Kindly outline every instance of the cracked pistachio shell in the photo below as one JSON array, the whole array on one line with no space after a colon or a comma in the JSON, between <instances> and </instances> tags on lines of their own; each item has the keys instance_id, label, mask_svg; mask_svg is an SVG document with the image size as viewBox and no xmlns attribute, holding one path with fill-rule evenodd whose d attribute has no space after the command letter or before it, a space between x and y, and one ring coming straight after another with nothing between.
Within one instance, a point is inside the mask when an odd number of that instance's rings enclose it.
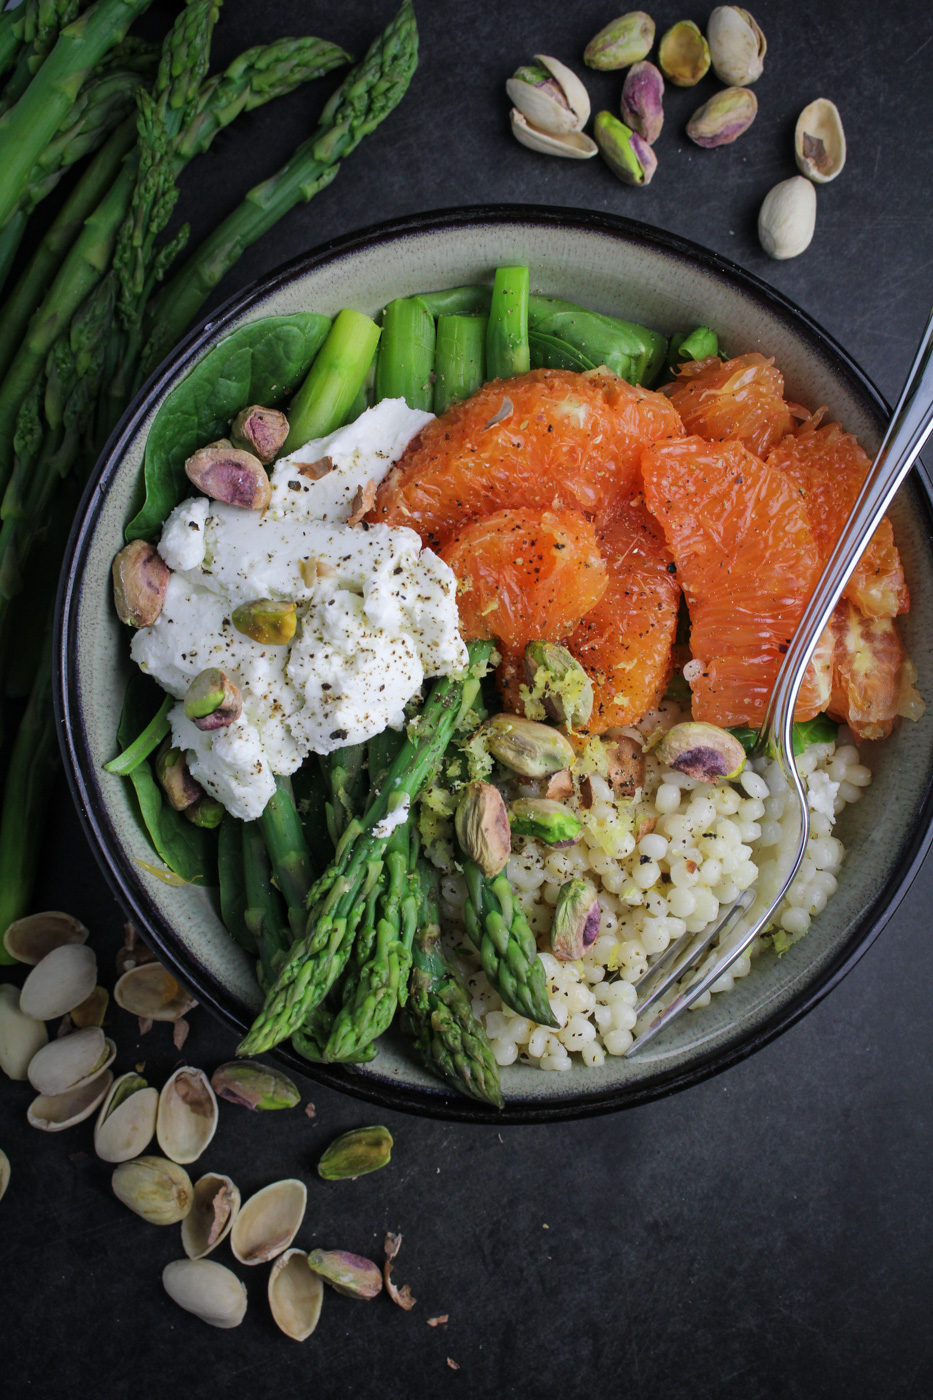
<instances>
[{"instance_id":1,"label":"cracked pistachio shell","mask_svg":"<svg viewBox=\"0 0 933 1400\"><path fill-rule=\"evenodd\" d=\"M35 966L48 953L60 946L71 944L84 944L88 937L88 930L81 922L69 914L58 911L46 911L24 917L9 924L3 938L3 943L7 953L19 962Z\"/></svg>"},{"instance_id":2,"label":"cracked pistachio shell","mask_svg":"<svg viewBox=\"0 0 933 1400\"><path fill-rule=\"evenodd\" d=\"M525 678L530 690L529 700L539 702L546 714L556 722L572 729L581 727L590 719L593 706L593 687L584 669L566 648L556 644L533 640L526 645L523 661Z\"/></svg>"},{"instance_id":3,"label":"cracked pistachio shell","mask_svg":"<svg viewBox=\"0 0 933 1400\"><path fill-rule=\"evenodd\" d=\"M112 578L115 608L120 619L124 624L137 628L144 628L153 624L161 612L170 575L170 571L153 545L137 538L119 551L112 564Z\"/></svg>"},{"instance_id":4,"label":"cracked pistachio shell","mask_svg":"<svg viewBox=\"0 0 933 1400\"><path fill-rule=\"evenodd\" d=\"M707 722L688 721L674 726L664 734L656 750L657 758L669 767L699 781L715 782L737 778L745 766L746 758L745 751L737 738L726 730Z\"/></svg>"},{"instance_id":5,"label":"cracked pistachio shell","mask_svg":"<svg viewBox=\"0 0 933 1400\"><path fill-rule=\"evenodd\" d=\"M40 1095L57 1095L82 1087L111 1064L116 1054L115 1042L106 1038L100 1027L88 1027L74 1031L49 1043L40 1049L29 1063L28 1080Z\"/></svg>"},{"instance_id":6,"label":"cracked pistachio shell","mask_svg":"<svg viewBox=\"0 0 933 1400\"><path fill-rule=\"evenodd\" d=\"M382 1270L372 1260L344 1251L316 1249L310 1252L307 1258L308 1267L339 1293L349 1297L368 1300L377 1296L383 1287Z\"/></svg>"},{"instance_id":7,"label":"cracked pistachio shell","mask_svg":"<svg viewBox=\"0 0 933 1400\"><path fill-rule=\"evenodd\" d=\"M487 877L493 877L503 871L511 852L511 838L508 812L501 794L493 784L475 780L466 787L459 799L455 815L455 828L457 839L464 854L478 866Z\"/></svg>"},{"instance_id":8,"label":"cracked pistachio shell","mask_svg":"<svg viewBox=\"0 0 933 1400\"><path fill-rule=\"evenodd\" d=\"M271 1313L276 1324L285 1335L299 1342L307 1339L317 1327L323 1301L323 1286L320 1278L308 1266L308 1255L300 1249L289 1249L277 1258L270 1272L267 1293Z\"/></svg>"},{"instance_id":9,"label":"cracked pistachio shell","mask_svg":"<svg viewBox=\"0 0 933 1400\"><path fill-rule=\"evenodd\" d=\"M540 798L518 799L511 804L508 815L513 834L532 837L556 848L566 848L576 844L582 832L582 825L571 810L562 803L554 799Z\"/></svg>"},{"instance_id":10,"label":"cracked pistachio shell","mask_svg":"<svg viewBox=\"0 0 933 1400\"><path fill-rule=\"evenodd\" d=\"M30 1105L27 1111L27 1119L32 1126L44 1131L55 1132L66 1129L84 1120L99 1107L113 1080L112 1072L108 1069L81 1086L56 1095L39 1095Z\"/></svg>"},{"instance_id":11,"label":"cracked pistachio shell","mask_svg":"<svg viewBox=\"0 0 933 1400\"><path fill-rule=\"evenodd\" d=\"M540 131L529 123L526 117L516 108L512 108L510 119L512 133L519 142L528 148L537 152L570 159L588 159L597 154L597 147L590 137L581 132L571 132L558 136Z\"/></svg>"},{"instance_id":12,"label":"cracked pistachio shell","mask_svg":"<svg viewBox=\"0 0 933 1400\"><path fill-rule=\"evenodd\" d=\"M584 61L590 67L601 70L618 70L646 58L652 47L655 35L655 23L647 13L642 11L633 11L625 14L614 20L597 33L584 50Z\"/></svg>"},{"instance_id":13,"label":"cracked pistachio shell","mask_svg":"<svg viewBox=\"0 0 933 1400\"><path fill-rule=\"evenodd\" d=\"M555 907L551 933L551 944L554 955L562 961L575 961L582 957L598 936L601 914L600 908L595 892L587 882L577 877L565 882L560 889Z\"/></svg>"},{"instance_id":14,"label":"cracked pistachio shell","mask_svg":"<svg viewBox=\"0 0 933 1400\"><path fill-rule=\"evenodd\" d=\"M581 131L589 119L591 108L586 88L578 77L568 67L552 57L540 54L535 56L538 63L520 68L506 83L507 94L514 107L525 116L530 124L540 132L558 136Z\"/></svg>"},{"instance_id":15,"label":"cracked pistachio shell","mask_svg":"<svg viewBox=\"0 0 933 1400\"><path fill-rule=\"evenodd\" d=\"M255 455L264 466L272 462L288 437L289 427L287 416L283 412L258 405L252 405L239 413L234 420L231 429L233 445Z\"/></svg>"},{"instance_id":16,"label":"cracked pistachio shell","mask_svg":"<svg viewBox=\"0 0 933 1400\"><path fill-rule=\"evenodd\" d=\"M182 1166L155 1155L146 1155L118 1164L112 1175L111 1182L114 1193L121 1202L150 1223L161 1225L176 1223L184 1218L192 1208L193 1190L189 1176Z\"/></svg>"},{"instance_id":17,"label":"cracked pistachio shell","mask_svg":"<svg viewBox=\"0 0 933 1400\"><path fill-rule=\"evenodd\" d=\"M67 944L54 949L43 957L27 976L20 993L20 1010L38 1020L49 1020L66 1014L84 1001L93 990L97 981L97 960L94 951L85 945Z\"/></svg>"},{"instance_id":18,"label":"cracked pistachio shell","mask_svg":"<svg viewBox=\"0 0 933 1400\"><path fill-rule=\"evenodd\" d=\"M846 142L840 115L836 105L827 99L817 99L804 108L797 121L795 131L795 156L797 165L801 173L817 183L826 183L834 179L842 170L846 157Z\"/></svg>"},{"instance_id":19,"label":"cracked pistachio shell","mask_svg":"<svg viewBox=\"0 0 933 1400\"><path fill-rule=\"evenodd\" d=\"M70 1012L71 1019L75 1029L80 1029L90 1026L102 1026L110 1000L109 994L105 988L98 985L92 991L87 998Z\"/></svg>"},{"instance_id":20,"label":"cracked pistachio shell","mask_svg":"<svg viewBox=\"0 0 933 1400\"><path fill-rule=\"evenodd\" d=\"M228 1063L221 1066L212 1074L211 1085L218 1096L251 1110L277 1110L296 1106L300 1100L300 1093L293 1081L281 1072L255 1061L242 1060Z\"/></svg>"},{"instance_id":21,"label":"cracked pistachio shell","mask_svg":"<svg viewBox=\"0 0 933 1400\"><path fill-rule=\"evenodd\" d=\"M195 486L206 495L222 503L241 509L262 511L267 508L271 500L271 483L262 462L253 453L236 448L216 445L199 450L185 461L185 473Z\"/></svg>"},{"instance_id":22,"label":"cracked pistachio shell","mask_svg":"<svg viewBox=\"0 0 933 1400\"><path fill-rule=\"evenodd\" d=\"M21 1081L26 1079L28 1066L34 1056L48 1042L47 1029L42 1021L27 1015L21 1010L19 989L11 983L2 983L0 987L0 1069L11 1080Z\"/></svg>"},{"instance_id":23,"label":"cracked pistachio shell","mask_svg":"<svg viewBox=\"0 0 933 1400\"><path fill-rule=\"evenodd\" d=\"M756 96L750 89L742 87L728 87L716 93L691 116L686 128L687 136L696 144L704 148L713 148L732 143L750 127L757 115L758 105Z\"/></svg>"},{"instance_id":24,"label":"cracked pistachio shell","mask_svg":"<svg viewBox=\"0 0 933 1400\"><path fill-rule=\"evenodd\" d=\"M291 1178L274 1182L254 1194L242 1206L234 1222L230 1238L232 1252L238 1261L246 1265L255 1265L270 1261L289 1247L302 1223L307 1203L307 1187L300 1179Z\"/></svg>"},{"instance_id":25,"label":"cracked pistachio shell","mask_svg":"<svg viewBox=\"0 0 933 1400\"><path fill-rule=\"evenodd\" d=\"M693 86L703 78L709 69L711 61L710 51L706 40L695 23L685 20L677 23L666 31L659 44L658 61L662 72L667 79L678 86Z\"/></svg>"},{"instance_id":26,"label":"cracked pistachio shell","mask_svg":"<svg viewBox=\"0 0 933 1400\"><path fill-rule=\"evenodd\" d=\"M6 1153L0 1148L0 1200L2 1200L10 1181L11 1171L9 1159Z\"/></svg>"},{"instance_id":27,"label":"cracked pistachio shell","mask_svg":"<svg viewBox=\"0 0 933 1400\"><path fill-rule=\"evenodd\" d=\"M197 1005L196 1001L159 962L151 961L130 968L119 978L114 988L114 1000L118 1006L135 1016L156 1021L176 1021Z\"/></svg>"},{"instance_id":28,"label":"cracked pistachio shell","mask_svg":"<svg viewBox=\"0 0 933 1400\"><path fill-rule=\"evenodd\" d=\"M354 1178L382 1168L390 1162L393 1140L388 1129L378 1124L351 1131L338 1137L323 1154L318 1164L318 1174L327 1181Z\"/></svg>"},{"instance_id":29,"label":"cracked pistachio shell","mask_svg":"<svg viewBox=\"0 0 933 1400\"><path fill-rule=\"evenodd\" d=\"M208 731L228 726L242 713L242 695L236 684L220 668L210 667L199 673L191 682L186 692L184 703L185 713L201 731Z\"/></svg>"},{"instance_id":30,"label":"cracked pistachio shell","mask_svg":"<svg viewBox=\"0 0 933 1400\"><path fill-rule=\"evenodd\" d=\"M545 777L571 766L575 757L575 751L569 740L557 730L545 724L519 716L503 713L495 715L482 726L479 732L488 751L497 760L512 771L528 777Z\"/></svg>"},{"instance_id":31,"label":"cracked pistachio shell","mask_svg":"<svg viewBox=\"0 0 933 1400\"><path fill-rule=\"evenodd\" d=\"M605 161L614 174L625 183L638 187L645 186L650 182L657 167L657 158L652 148L644 139L607 111L601 111L596 118L594 128L596 140Z\"/></svg>"},{"instance_id":32,"label":"cracked pistachio shell","mask_svg":"<svg viewBox=\"0 0 933 1400\"><path fill-rule=\"evenodd\" d=\"M160 1093L156 1127L157 1140L164 1153L175 1162L187 1165L197 1160L209 1145L216 1131L219 1115L216 1098L204 1071L190 1066L182 1066L172 1074Z\"/></svg>"},{"instance_id":33,"label":"cracked pistachio shell","mask_svg":"<svg viewBox=\"0 0 933 1400\"><path fill-rule=\"evenodd\" d=\"M240 1191L228 1176L208 1172L194 1184L191 1209L181 1223L181 1238L185 1254L192 1259L199 1259L211 1252L230 1232L240 1208Z\"/></svg>"},{"instance_id":34,"label":"cracked pistachio shell","mask_svg":"<svg viewBox=\"0 0 933 1400\"><path fill-rule=\"evenodd\" d=\"M661 72L653 63L643 61L635 64L628 70L623 86L621 102L621 114L623 122L650 144L654 143L660 134L664 121L663 107L664 81Z\"/></svg>"},{"instance_id":35,"label":"cracked pistachio shell","mask_svg":"<svg viewBox=\"0 0 933 1400\"><path fill-rule=\"evenodd\" d=\"M181 749L172 746L170 740L166 740L158 752L155 762L155 775L160 786L173 810L182 811L189 807L203 794L203 790L190 773Z\"/></svg>"},{"instance_id":36,"label":"cracked pistachio shell","mask_svg":"<svg viewBox=\"0 0 933 1400\"><path fill-rule=\"evenodd\" d=\"M294 602L269 599L258 599L238 606L232 613L232 622L236 629L258 643L273 646L287 645L293 638L297 625L296 606Z\"/></svg>"},{"instance_id":37,"label":"cracked pistachio shell","mask_svg":"<svg viewBox=\"0 0 933 1400\"><path fill-rule=\"evenodd\" d=\"M214 1261L185 1259L172 1262L165 1266L162 1275L163 1286L169 1297L181 1307L209 1325L222 1329L231 1329L241 1324L247 1308L247 1296L245 1286L230 1269Z\"/></svg>"},{"instance_id":38,"label":"cracked pistachio shell","mask_svg":"<svg viewBox=\"0 0 933 1400\"><path fill-rule=\"evenodd\" d=\"M97 1156L110 1163L120 1163L139 1156L150 1143L155 1133L158 1099L158 1091L136 1072L131 1071L117 1078L111 1086L100 1108L94 1131L94 1145Z\"/></svg>"},{"instance_id":39,"label":"cracked pistachio shell","mask_svg":"<svg viewBox=\"0 0 933 1400\"><path fill-rule=\"evenodd\" d=\"M760 242L767 255L779 260L798 256L810 245L815 229L816 207L816 194L813 182L799 175L776 184L766 196L759 211L758 232Z\"/></svg>"},{"instance_id":40,"label":"cracked pistachio shell","mask_svg":"<svg viewBox=\"0 0 933 1400\"><path fill-rule=\"evenodd\" d=\"M763 62L767 47L765 36L751 14L743 8L734 6L718 6L713 10L707 23L707 38L712 66L717 77L725 84L743 86L756 81L763 71Z\"/></svg>"}]
</instances>

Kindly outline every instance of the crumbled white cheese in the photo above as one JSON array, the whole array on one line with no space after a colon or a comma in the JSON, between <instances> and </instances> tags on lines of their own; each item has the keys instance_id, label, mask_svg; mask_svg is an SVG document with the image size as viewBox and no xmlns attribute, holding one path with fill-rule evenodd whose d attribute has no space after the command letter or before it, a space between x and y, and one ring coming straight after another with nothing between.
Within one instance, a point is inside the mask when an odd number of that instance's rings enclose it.
<instances>
[{"instance_id":1,"label":"crumbled white cheese","mask_svg":"<svg viewBox=\"0 0 933 1400\"><path fill-rule=\"evenodd\" d=\"M422 545L416 533L404 527L348 525L333 515L350 507L333 496L322 504L332 519L313 518L306 493L284 486L265 513L241 510L199 498L176 508L165 524L160 551L173 568L159 619L134 635L130 652L137 663L179 700L194 677L209 666L220 667L238 684L243 696L242 716L228 728L202 733L177 705L171 715L173 744L184 749L193 776L237 818L259 817L274 788L273 774L292 774L311 752L323 753L370 738L388 726L402 727L405 706L428 675L449 674L466 666L467 654L458 629L455 577L446 564ZM331 450L343 434L351 444L340 470L343 494L382 477L430 415L410 411L403 401L386 401L331 438L323 441ZM232 612L239 604L260 598L291 600L298 604L298 627L289 646L258 644L233 627ZM200 541L200 552L184 549L185 531Z\"/></svg>"},{"instance_id":2,"label":"crumbled white cheese","mask_svg":"<svg viewBox=\"0 0 933 1400\"><path fill-rule=\"evenodd\" d=\"M832 780L826 772L818 770L810 774L807 780L809 806L813 811L823 813L832 820L834 816L835 802L839 787L839 783Z\"/></svg>"},{"instance_id":3,"label":"crumbled white cheese","mask_svg":"<svg viewBox=\"0 0 933 1400\"><path fill-rule=\"evenodd\" d=\"M373 835L380 838L389 836L393 830L407 821L410 809L410 797L404 793L402 801L398 806L391 810L378 822L372 828Z\"/></svg>"}]
</instances>

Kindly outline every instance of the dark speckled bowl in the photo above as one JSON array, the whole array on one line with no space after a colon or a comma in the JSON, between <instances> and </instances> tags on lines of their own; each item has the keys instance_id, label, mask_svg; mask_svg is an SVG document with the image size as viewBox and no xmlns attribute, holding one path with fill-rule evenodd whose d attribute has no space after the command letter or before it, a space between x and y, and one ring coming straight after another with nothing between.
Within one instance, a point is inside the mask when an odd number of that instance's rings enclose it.
<instances>
[{"instance_id":1,"label":"dark speckled bowl","mask_svg":"<svg viewBox=\"0 0 933 1400\"><path fill-rule=\"evenodd\" d=\"M486 279L498 263L528 263L535 288L671 332L703 322L716 328L730 353L760 350L775 357L785 375L789 397L811 407L823 404L872 451L880 441L887 407L865 375L821 329L780 295L735 265L695 245L628 220L578 211L520 206L451 210L409 218L346 237L297 260L237 297L187 338L134 403L110 442L88 489L70 543L59 602L57 702L67 769L89 839L115 894L151 945L206 1006L240 1032L260 1002L249 958L226 936L213 891L162 884L139 863L152 857L126 782L101 770L111 755L129 663L127 636L111 608L110 566L137 490L146 433L163 396L232 328L259 317L311 308L333 314L347 304L372 314L394 296ZM698 1013L684 1015L667 1035L634 1061L608 1057L603 1067L555 1075L516 1065L502 1072L506 1106L500 1115L453 1096L414 1063L403 1042L386 1037L377 1059L361 1070L309 1066L286 1050L280 1056L292 1068L373 1102L439 1117L516 1122L542 1121L610 1111L684 1088L738 1061L791 1025L841 979L887 922L916 872L931 839L932 718L928 717L865 751L875 779L856 806L847 808L840 832L848 851L838 890L807 936L781 958L761 956L746 979ZM915 472L891 511L915 606L902 626L923 695L933 697L933 638L927 601L933 594L933 511L926 481Z\"/></svg>"}]
</instances>

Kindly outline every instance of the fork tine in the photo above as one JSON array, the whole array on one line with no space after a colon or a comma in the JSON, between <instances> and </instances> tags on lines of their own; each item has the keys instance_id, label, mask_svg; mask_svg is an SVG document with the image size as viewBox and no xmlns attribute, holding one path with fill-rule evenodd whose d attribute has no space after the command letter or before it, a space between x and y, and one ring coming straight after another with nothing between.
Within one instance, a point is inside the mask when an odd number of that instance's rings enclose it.
<instances>
[{"instance_id":1,"label":"fork tine","mask_svg":"<svg viewBox=\"0 0 933 1400\"><path fill-rule=\"evenodd\" d=\"M665 973L639 998L634 1009L638 1013L643 1012L657 1000L693 966L698 963L703 954L738 918L752 906L755 896L751 890L745 890L712 927L697 934L684 934L674 942L635 984L637 992L645 982L650 982L652 973Z\"/></svg>"}]
</instances>

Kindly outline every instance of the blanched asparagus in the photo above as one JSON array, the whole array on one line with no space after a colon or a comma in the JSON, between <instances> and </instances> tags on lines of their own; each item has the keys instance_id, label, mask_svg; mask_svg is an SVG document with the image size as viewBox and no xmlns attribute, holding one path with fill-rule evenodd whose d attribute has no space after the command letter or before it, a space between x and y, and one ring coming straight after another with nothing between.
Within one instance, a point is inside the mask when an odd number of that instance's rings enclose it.
<instances>
[{"instance_id":1,"label":"blanched asparagus","mask_svg":"<svg viewBox=\"0 0 933 1400\"><path fill-rule=\"evenodd\" d=\"M351 406L366 378L380 333L379 329L370 318L354 310L345 308L339 312L305 380L296 393L289 408L289 434L282 451L286 455L311 440L328 435L346 422Z\"/></svg>"},{"instance_id":2,"label":"blanched asparagus","mask_svg":"<svg viewBox=\"0 0 933 1400\"><path fill-rule=\"evenodd\" d=\"M488 318L484 316L442 315L437 319L434 396L433 411L439 416L452 405L468 398L481 387L485 380L485 346Z\"/></svg>"},{"instance_id":3,"label":"blanched asparagus","mask_svg":"<svg viewBox=\"0 0 933 1400\"><path fill-rule=\"evenodd\" d=\"M433 318L418 298L399 298L389 303L383 314L382 334L377 364L375 389L377 402L387 398L404 398L410 408L431 411L433 401L432 378L435 360L435 326Z\"/></svg>"},{"instance_id":4,"label":"blanched asparagus","mask_svg":"<svg viewBox=\"0 0 933 1400\"><path fill-rule=\"evenodd\" d=\"M290 779L277 775L275 792L268 802L259 820L260 826L272 864L275 882L286 903L289 923L293 937L302 936L306 919L306 899L312 883L311 860L300 819L295 805Z\"/></svg>"},{"instance_id":5,"label":"blanched asparagus","mask_svg":"<svg viewBox=\"0 0 933 1400\"><path fill-rule=\"evenodd\" d=\"M486 372L489 379L506 378L527 372L530 367L530 351L528 338L530 274L528 268L517 266L497 268L493 285L486 339Z\"/></svg>"}]
</instances>

